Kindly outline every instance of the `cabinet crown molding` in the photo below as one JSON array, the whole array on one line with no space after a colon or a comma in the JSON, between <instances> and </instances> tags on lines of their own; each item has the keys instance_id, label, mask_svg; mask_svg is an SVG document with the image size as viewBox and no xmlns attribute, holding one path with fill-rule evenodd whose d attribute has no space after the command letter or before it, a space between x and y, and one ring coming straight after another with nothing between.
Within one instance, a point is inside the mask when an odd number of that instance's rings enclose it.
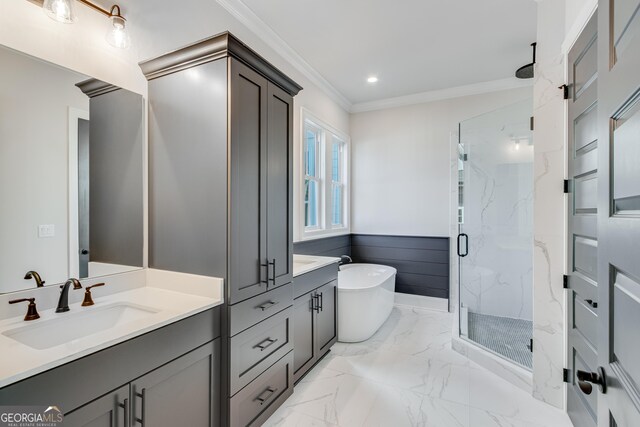
<instances>
[{"instance_id":1,"label":"cabinet crown molding","mask_svg":"<svg viewBox=\"0 0 640 427\"><path fill-rule=\"evenodd\" d=\"M120 89L120 87L114 85L94 78L93 78L77 83L76 86L85 94L91 98L111 92L115 91Z\"/></svg>"},{"instance_id":2,"label":"cabinet crown molding","mask_svg":"<svg viewBox=\"0 0 640 427\"><path fill-rule=\"evenodd\" d=\"M141 69L148 81L159 77L193 67L208 62L231 56L241 61L275 83L293 97L303 88L257 53L242 42L231 33L227 31L217 35L207 38L165 54L139 63Z\"/></svg>"}]
</instances>

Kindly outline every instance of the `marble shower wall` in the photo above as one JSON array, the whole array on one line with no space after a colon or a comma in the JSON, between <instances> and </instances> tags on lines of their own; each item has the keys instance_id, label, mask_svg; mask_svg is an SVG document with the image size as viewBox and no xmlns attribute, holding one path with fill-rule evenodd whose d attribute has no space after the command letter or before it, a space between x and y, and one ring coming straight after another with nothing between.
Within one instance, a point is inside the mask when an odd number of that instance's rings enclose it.
<instances>
[{"instance_id":1,"label":"marble shower wall","mask_svg":"<svg viewBox=\"0 0 640 427\"><path fill-rule=\"evenodd\" d=\"M532 320L533 226L533 148L529 126L529 118L532 112L532 100L528 99L462 122L460 126L460 133L466 160L462 161L464 220L462 231L469 235L469 255L461 260L460 281L461 302L470 312L528 320Z\"/></svg>"},{"instance_id":2,"label":"marble shower wall","mask_svg":"<svg viewBox=\"0 0 640 427\"><path fill-rule=\"evenodd\" d=\"M558 87L565 82L565 64L561 48L565 35L565 2L557 0L538 0L538 27L537 34L538 52L534 85L535 148L534 157L534 300L533 304L534 332L533 373L533 393L536 398L560 408L564 407L565 393L562 372L565 356L565 304L562 280L565 267L566 203L563 187L566 162L565 127L565 102Z\"/></svg>"}]
</instances>

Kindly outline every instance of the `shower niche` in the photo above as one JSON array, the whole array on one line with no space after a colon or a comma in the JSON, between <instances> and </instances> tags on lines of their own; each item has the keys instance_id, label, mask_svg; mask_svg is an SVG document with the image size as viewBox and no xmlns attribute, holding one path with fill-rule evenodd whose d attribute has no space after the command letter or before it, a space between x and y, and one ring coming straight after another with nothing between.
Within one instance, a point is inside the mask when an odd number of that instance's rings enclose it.
<instances>
[{"instance_id":1,"label":"shower niche","mask_svg":"<svg viewBox=\"0 0 640 427\"><path fill-rule=\"evenodd\" d=\"M532 337L533 229L533 192L534 188L533 165L533 141L531 127L532 99L522 101L459 123L457 154L458 233L457 238L459 298L459 332L461 338L514 363L528 370L532 368L531 341Z\"/></svg>"}]
</instances>

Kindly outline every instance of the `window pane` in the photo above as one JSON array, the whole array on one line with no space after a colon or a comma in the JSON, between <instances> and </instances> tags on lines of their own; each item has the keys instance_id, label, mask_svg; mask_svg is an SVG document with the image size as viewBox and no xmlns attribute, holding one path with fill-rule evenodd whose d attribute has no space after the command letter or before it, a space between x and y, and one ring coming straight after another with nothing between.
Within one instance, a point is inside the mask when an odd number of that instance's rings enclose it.
<instances>
[{"instance_id":1,"label":"window pane","mask_svg":"<svg viewBox=\"0 0 640 427\"><path fill-rule=\"evenodd\" d=\"M343 213L342 204L343 199L342 194L342 185L333 184L332 187L332 225L343 225Z\"/></svg>"},{"instance_id":2,"label":"window pane","mask_svg":"<svg viewBox=\"0 0 640 427\"><path fill-rule=\"evenodd\" d=\"M332 145L332 179L335 183L340 181L340 161L341 143L335 141Z\"/></svg>"},{"instance_id":3,"label":"window pane","mask_svg":"<svg viewBox=\"0 0 640 427\"><path fill-rule=\"evenodd\" d=\"M316 138L317 140L317 134L313 130L307 129L305 132L305 174L309 176L316 176L316 165L317 161L316 157L317 149Z\"/></svg>"},{"instance_id":4,"label":"window pane","mask_svg":"<svg viewBox=\"0 0 640 427\"><path fill-rule=\"evenodd\" d=\"M308 179L305 179L305 194L304 199L305 205L305 227L318 227L318 191L316 182Z\"/></svg>"}]
</instances>

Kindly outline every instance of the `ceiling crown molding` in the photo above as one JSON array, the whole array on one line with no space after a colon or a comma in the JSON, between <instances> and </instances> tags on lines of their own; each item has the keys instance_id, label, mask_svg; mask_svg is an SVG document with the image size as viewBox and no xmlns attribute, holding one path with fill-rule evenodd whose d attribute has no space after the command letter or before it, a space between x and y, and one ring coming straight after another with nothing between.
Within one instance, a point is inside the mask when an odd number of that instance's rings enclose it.
<instances>
[{"instance_id":1,"label":"ceiling crown molding","mask_svg":"<svg viewBox=\"0 0 640 427\"><path fill-rule=\"evenodd\" d=\"M283 58L292 65L315 85L321 89L324 93L349 113L352 108L352 103L334 87L293 49L274 31L247 6L240 0L216 0L223 8L271 47Z\"/></svg>"},{"instance_id":2,"label":"ceiling crown molding","mask_svg":"<svg viewBox=\"0 0 640 427\"><path fill-rule=\"evenodd\" d=\"M533 86L533 79L523 80L513 77L509 78L454 87L438 90L429 91L403 96L384 99L368 102L353 104L350 112L355 113L385 109L431 102L441 100L481 94L505 90L527 87Z\"/></svg>"}]
</instances>

